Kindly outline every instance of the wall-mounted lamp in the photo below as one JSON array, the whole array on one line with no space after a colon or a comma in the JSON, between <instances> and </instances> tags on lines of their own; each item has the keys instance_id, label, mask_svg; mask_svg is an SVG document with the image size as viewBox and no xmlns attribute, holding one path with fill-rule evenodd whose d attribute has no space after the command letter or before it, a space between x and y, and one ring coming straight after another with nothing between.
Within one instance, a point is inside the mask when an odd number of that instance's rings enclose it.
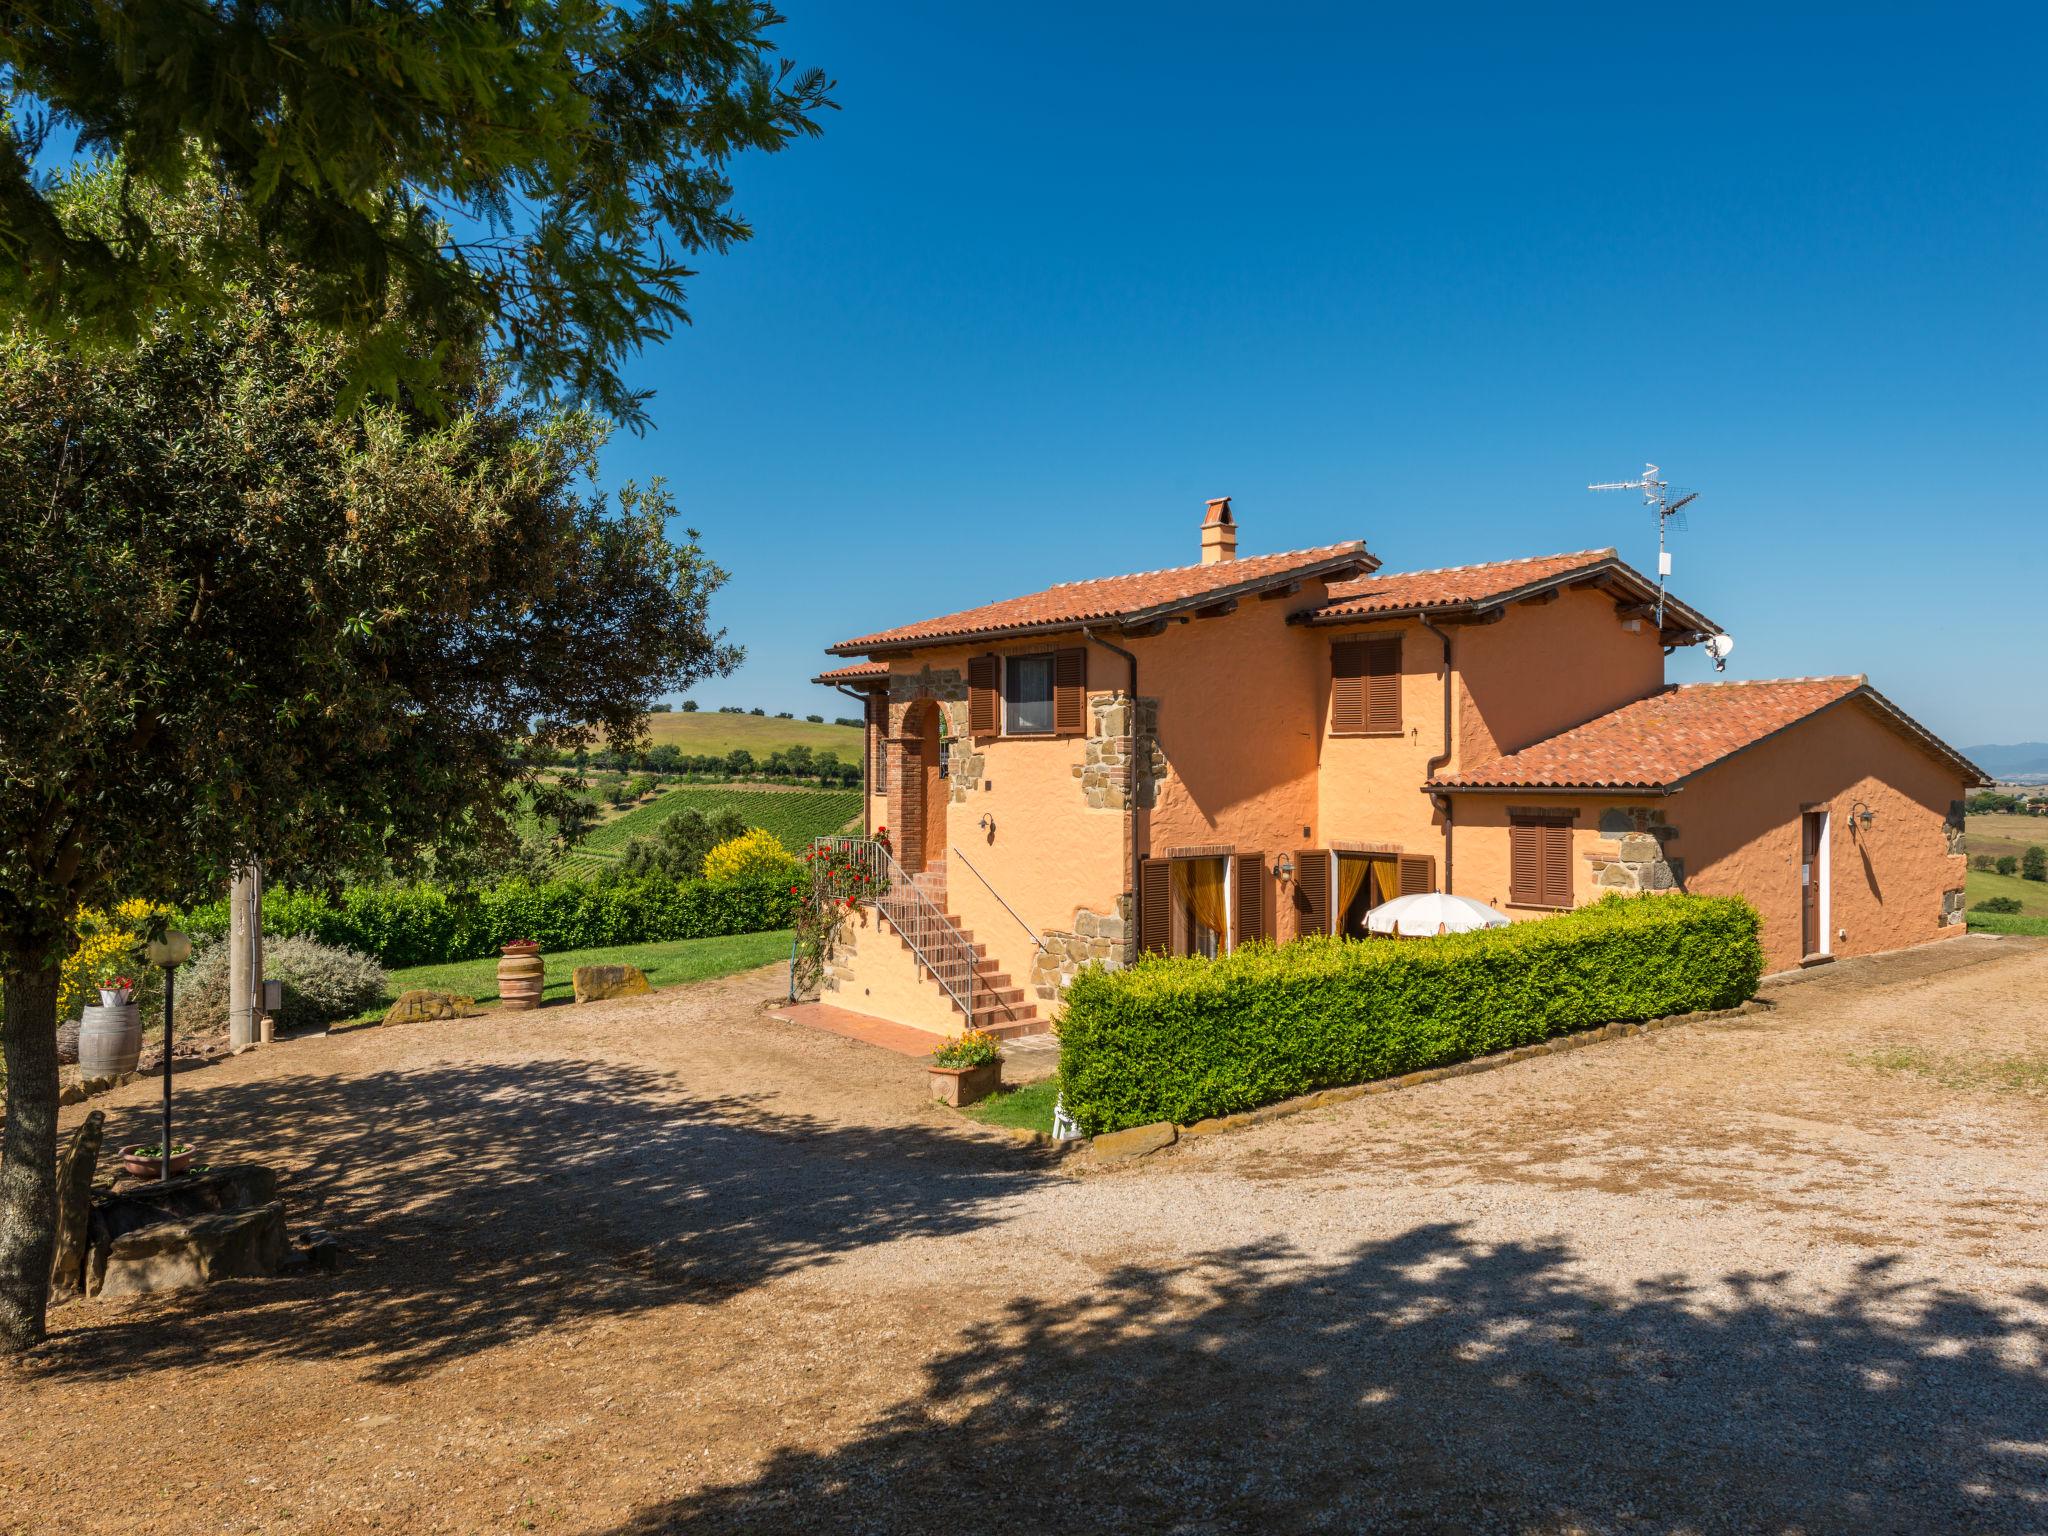
<instances>
[{"instance_id":1,"label":"wall-mounted lamp","mask_svg":"<svg viewBox=\"0 0 2048 1536\"><path fill-rule=\"evenodd\" d=\"M1290 854L1283 852L1280 856L1275 867L1275 873L1278 880L1283 883L1291 882L1294 875L1294 865Z\"/></svg>"},{"instance_id":2,"label":"wall-mounted lamp","mask_svg":"<svg viewBox=\"0 0 2048 1536\"><path fill-rule=\"evenodd\" d=\"M1870 829L1875 817L1876 812L1865 803L1859 800L1852 805L1850 816L1852 822L1860 822L1862 828L1866 831Z\"/></svg>"},{"instance_id":3,"label":"wall-mounted lamp","mask_svg":"<svg viewBox=\"0 0 2048 1536\"><path fill-rule=\"evenodd\" d=\"M979 819L977 825L985 834L987 841L992 844L994 840L996 831L996 823L991 813L984 813Z\"/></svg>"}]
</instances>

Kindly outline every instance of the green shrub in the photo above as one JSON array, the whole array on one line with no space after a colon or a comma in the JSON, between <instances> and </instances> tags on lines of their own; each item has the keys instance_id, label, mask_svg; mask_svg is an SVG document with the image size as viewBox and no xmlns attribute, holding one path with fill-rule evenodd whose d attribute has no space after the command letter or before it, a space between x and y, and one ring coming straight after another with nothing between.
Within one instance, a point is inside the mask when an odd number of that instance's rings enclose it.
<instances>
[{"instance_id":1,"label":"green shrub","mask_svg":"<svg viewBox=\"0 0 2048 1536\"><path fill-rule=\"evenodd\" d=\"M514 938L533 938L552 951L758 932L792 926L797 898L783 880L680 881L654 876L636 880L530 882L518 878L474 891L456 892L432 885L352 886L335 899L313 893L270 891L264 897L265 933L279 937L304 936L371 956L390 969L489 957ZM206 908L185 915L184 926L195 935L218 936L226 927L225 902Z\"/></svg>"},{"instance_id":2,"label":"green shrub","mask_svg":"<svg viewBox=\"0 0 2048 1536\"><path fill-rule=\"evenodd\" d=\"M1068 1110L1090 1134L1165 1119L1185 1124L1327 1087L1373 1080L1535 1042L1584 1027L1736 1005L1750 996L1763 968L1757 913L1741 899L1671 894L1607 900L1576 912L1479 933L1408 941L1309 938L1281 947L1251 945L1218 959L1149 957L1125 971L1083 970L1068 989L1060 1029L1060 1084Z\"/></svg>"},{"instance_id":3,"label":"green shrub","mask_svg":"<svg viewBox=\"0 0 2048 1536\"><path fill-rule=\"evenodd\" d=\"M2011 876L2017 873L2019 865L2018 859L2012 855L2002 855L1997 858L1995 866L1996 873L2006 876Z\"/></svg>"},{"instance_id":4,"label":"green shrub","mask_svg":"<svg viewBox=\"0 0 2048 1536\"><path fill-rule=\"evenodd\" d=\"M2026 849L2021 861L2020 870L2022 878L2034 881L2048 881L2048 848L2036 845Z\"/></svg>"},{"instance_id":5,"label":"green shrub","mask_svg":"<svg viewBox=\"0 0 2048 1536\"><path fill-rule=\"evenodd\" d=\"M2007 895L1983 899L1969 910L1975 914L2004 915L2014 915L2023 912L2023 905L2019 899Z\"/></svg>"},{"instance_id":6,"label":"green shrub","mask_svg":"<svg viewBox=\"0 0 2048 1536\"><path fill-rule=\"evenodd\" d=\"M177 972L173 1004L175 1028L181 1036L226 1028L229 1001L228 946L224 939L217 939L195 950L192 959Z\"/></svg>"},{"instance_id":7,"label":"green shrub","mask_svg":"<svg viewBox=\"0 0 2048 1536\"><path fill-rule=\"evenodd\" d=\"M283 1029L316 1028L337 1020L351 1018L378 1003L385 993L386 972L372 957L351 949L326 944L303 935L265 940L263 957L266 977L281 981L281 998L275 1021Z\"/></svg>"}]
</instances>

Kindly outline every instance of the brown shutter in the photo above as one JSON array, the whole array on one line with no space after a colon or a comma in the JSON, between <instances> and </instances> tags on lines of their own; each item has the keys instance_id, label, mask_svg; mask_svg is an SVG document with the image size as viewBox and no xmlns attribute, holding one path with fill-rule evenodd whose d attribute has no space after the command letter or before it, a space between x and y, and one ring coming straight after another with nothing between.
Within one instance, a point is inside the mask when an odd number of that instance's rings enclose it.
<instances>
[{"instance_id":1,"label":"brown shutter","mask_svg":"<svg viewBox=\"0 0 2048 1536\"><path fill-rule=\"evenodd\" d=\"M1330 897L1330 860L1328 850L1312 849L1297 853L1294 886L1294 902L1298 915L1297 929L1300 934L1328 934L1331 930Z\"/></svg>"},{"instance_id":2,"label":"brown shutter","mask_svg":"<svg viewBox=\"0 0 2048 1536\"><path fill-rule=\"evenodd\" d=\"M1170 952L1171 940L1170 906L1171 894L1170 860L1150 859L1142 862L1140 869L1139 914L1140 953L1166 954Z\"/></svg>"},{"instance_id":3,"label":"brown shutter","mask_svg":"<svg viewBox=\"0 0 2048 1536\"><path fill-rule=\"evenodd\" d=\"M1545 825L1542 829L1544 854L1544 905L1569 908L1574 904L1571 859L1571 825L1567 822L1559 821Z\"/></svg>"},{"instance_id":4,"label":"brown shutter","mask_svg":"<svg viewBox=\"0 0 2048 1536\"><path fill-rule=\"evenodd\" d=\"M1054 656L1054 733L1061 736L1086 734L1086 670L1087 654L1084 648L1077 647L1058 650Z\"/></svg>"},{"instance_id":5,"label":"brown shutter","mask_svg":"<svg viewBox=\"0 0 2048 1536\"><path fill-rule=\"evenodd\" d=\"M1236 943L1240 945L1268 937L1265 917L1267 906L1265 894L1266 872L1264 856L1257 854L1240 854L1235 857L1234 880Z\"/></svg>"},{"instance_id":6,"label":"brown shutter","mask_svg":"<svg viewBox=\"0 0 2048 1536\"><path fill-rule=\"evenodd\" d=\"M1332 645L1332 731L1338 733L1355 733L1365 730L1365 645L1356 641L1343 641Z\"/></svg>"},{"instance_id":7,"label":"brown shutter","mask_svg":"<svg viewBox=\"0 0 2048 1536\"><path fill-rule=\"evenodd\" d=\"M969 733L977 737L994 735L998 732L996 695L998 662L994 655L984 655L970 658L968 668L970 702Z\"/></svg>"},{"instance_id":8,"label":"brown shutter","mask_svg":"<svg viewBox=\"0 0 2048 1536\"><path fill-rule=\"evenodd\" d=\"M1517 822L1510 826L1511 856L1509 901L1515 905L1542 905L1544 892L1543 865L1543 840L1546 829L1537 823Z\"/></svg>"},{"instance_id":9,"label":"brown shutter","mask_svg":"<svg viewBox=\"0 0 2048 1536\"><path fill-rule=\"evenodd\" d=\"M1398 733L1402 727L1401 696L1401 643L1399 635L1374 639L1364 644L1364 730L1370 733Z\"/></svg>"},{"instance_id":10,"label":"brown shutter","mask_svg":"<svg viewBox=\"0 0 2048 1536\"><path fill-rule=\"evenodd\" d=\"M1433 856L1403 855L1399 861L1399 894L1403 896L1433 892L1436 888Z\"/></svg>"}]
</instances>

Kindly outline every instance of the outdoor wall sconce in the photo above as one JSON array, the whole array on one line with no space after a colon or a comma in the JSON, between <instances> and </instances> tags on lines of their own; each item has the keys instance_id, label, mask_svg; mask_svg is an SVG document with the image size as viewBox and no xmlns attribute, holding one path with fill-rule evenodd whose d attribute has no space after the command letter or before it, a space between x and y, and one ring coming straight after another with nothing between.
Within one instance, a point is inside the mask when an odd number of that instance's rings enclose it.
<instances>
[{"instance_id":1,"label":"outdoor wall sconce","mask_svg":"<svg viewBox=\"0 0 2048 1536\"><path fill-rule=\"evenodd\" d=\"M1874 822L1875 812L1865 803L1859 800L1853 804L1850 812L1851 822L1860 822L1862 829L1868 831Z\"/></svg>"},{"instance_id":2,"label":"outdoor wall sconce","mask_svg":"<svg viewBox=\"0 0 2048 1536\"><path fill-rule=\"evenodd\" d=\"M996 828L995 818L989 813L984 813L980 818L977 825L985 834L987 841L992 844L995 838Z\"/></svg>"},{"instance_id":3,"label":"outdoor wall sconce","mask_svg":"<svg viewBox=\"0 0 2048 1536\"><path fill-rule=\"evenodd\" d=\"M1294 865L1290 854L1283 852L1276 863L1275 872L1277 879L1283 884L1291 881L1294 874Z\"/></svg>"}]
</instances>

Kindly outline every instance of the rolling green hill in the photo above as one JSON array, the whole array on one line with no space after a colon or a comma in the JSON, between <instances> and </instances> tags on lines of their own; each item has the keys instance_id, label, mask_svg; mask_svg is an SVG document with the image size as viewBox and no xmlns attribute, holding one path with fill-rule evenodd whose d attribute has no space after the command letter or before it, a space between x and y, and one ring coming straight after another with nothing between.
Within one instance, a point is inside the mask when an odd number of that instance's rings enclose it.
<instances>
[{"instance_id":1,"label":"rolling green hill","mask_svg":"<svg viewBox=\"0 0 2048 1536\"><path fill-rule=\"evenodd\" d=\"M834 694L829 704L817 705L829 723L813 724L801 719L791 720L700 711L695 713L666 712L649 715L644 723L652 745L673 744L686 754L723 755L742 748L762 760L775 750L801 745L813 751L833 751L841 761L858 764L865 745L863 729L829 724L833 715L857 713L853 701Z\"/></svg>"},{"instance_id":2,"label":"rolling green hill","mask_svg":"<svg viewBox=\"0 0 2048 1536\"><path fill-rule=\"evenodd\" d=\"M680 810L694 807L708 815L725 808L736 810L749 827L760 827L774 834L792 853L801 853L815 837L839 831L861 816L861 794L855 789L779 788L737 784L731 786L691 785L671 789L600 824L559 863L564 874L590 874L617 860L631 840L655 835L661 823Z\"/></svg>"}]
</instances>

